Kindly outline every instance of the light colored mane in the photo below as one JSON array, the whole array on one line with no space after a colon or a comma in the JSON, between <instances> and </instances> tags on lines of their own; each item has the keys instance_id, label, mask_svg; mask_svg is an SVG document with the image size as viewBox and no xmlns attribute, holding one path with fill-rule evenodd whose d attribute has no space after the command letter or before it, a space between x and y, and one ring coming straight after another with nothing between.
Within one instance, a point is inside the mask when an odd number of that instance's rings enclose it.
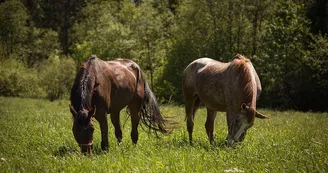
<instances>
[{"instance_id":1,"label":"light colored mane","mask_svg":"<svg viewBox=\"0 0 328 173\"><path fill-rule=\"evenodd\" d=\"M242 95L241 97L241 101L249 106L251 106L253 99L253 95L255 94L253 88L254 86L252 82L254 82L252 79L252 69L250 69L251 66L247 63L251 63L250 60L245 57L241 55L237 54L233 59L230 64L232 71L231 75L235 77L238 81L237 82L237 88Z\"/></svg>"}]
</instances>

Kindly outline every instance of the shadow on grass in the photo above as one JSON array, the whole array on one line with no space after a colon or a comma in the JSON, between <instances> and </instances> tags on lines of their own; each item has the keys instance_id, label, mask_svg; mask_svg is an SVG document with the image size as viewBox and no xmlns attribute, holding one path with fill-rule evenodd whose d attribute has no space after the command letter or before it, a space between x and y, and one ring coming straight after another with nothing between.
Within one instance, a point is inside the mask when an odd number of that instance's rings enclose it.
<instances>
[{"instance_id":1,"label":"shadow on grass","mask_svg":"<svg viewBox=\"0 0 328 173\"><path fill-rule=\"evenodd\" d=\"M70 146L61 146L56 150L54 151L53 155L57 157L63 157L68 154L76 153L80 152L74 147Z\"/></svg>"},{"instance_id":2,"label":"shadow on grass","mask_svg":"<svg viewBox=\"0 0 328 173\"><path fill-rule=\"evenodd\" d=\"M54 151L53 155L57 157L65 157L66 155L73 154L79 154L83 155L82 154L78 147L72 146L70 146L66 145L68 146L62 145L64 146L60 146L57 150ZM92 149L92 154L95 155L100 155L105 154L108 152L102 150L100 145L94 145Z\"/></svg>"}]
</instances>

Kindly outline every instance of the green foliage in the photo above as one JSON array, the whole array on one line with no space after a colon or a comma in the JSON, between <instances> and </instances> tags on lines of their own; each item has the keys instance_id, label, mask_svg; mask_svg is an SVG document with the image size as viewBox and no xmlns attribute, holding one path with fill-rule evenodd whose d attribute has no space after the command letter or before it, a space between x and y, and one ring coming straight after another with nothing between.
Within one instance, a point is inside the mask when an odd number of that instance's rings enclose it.
<instances>
[{"instance_id":1,"label":"green foliage","mask_svg":"<svg viewBox=\"0 0 328 173\"><path fill-rule=\"evenodd\" d=\"M27 68L25 64L12 57L4 61L0 61L0 95L5 96L9 96L32 97L38 97L42 96L42 89L38 86L38 82L39 80L37 75L38 75L37 71L33 69Z\"/></svg>"},{"instance_id":2,"label":"green foliage","mask_svg":"<svg viewBox=\"0 0 328 173\"><path fill-rule=\"evenodd\" d=\"M60 58L57 56L51 56L44 64L39 67L35 69L26 67L25 63L23 63L13 58L9 58L5 61L0 61L1 68L0 71L0 95L5 96L17 96L21 97L44 98L48 98L49 100L53 100L63 98L68 98L69 93L75 77L76 71L76 65L74 61L70 58Z\"/></svg>"},{"instance_id":3,"label":"green foliage","mask_svg":"<svg viewBox=\"0 0 328 173\"><path fill-rule=\"evenodd\" d=\"M167 56L167 62L159 81L161 88L159 95L166 98L171 98L175 101L181 103L183 102L181 88L181 74L185 67L195 59L203 57L208 57L227 62L231 60L236 53L241 53L248 56L252 50L252 37L251 23L253 19L247 17L248 11L252 4L248 2L230 1L227 0L218 2L211 0L186 0L182 2L176 10L175 26L173 31L174 40Z\"/></svg>"},{"instance_id":4,"label":"green foliage","mask_svg":"<svg viewBox=\"0 0 328 173\"><path fill-rule=\"evenodd\" d=\"M58 33L52 30L33 27L32 26L29 30L29 36L26 42L28 42L26 45L25 56L27 56L26 59L27 65L31 66L35 65L47 59L52 55L58 53L58 52L60 48L58 38Z\"/></svg>"},{"instance_id":5,"label":"green foliage","mask_svg":"<svg viewBox=\"0 0 328 173\"><path fill-rule=\"evenodd\" d=\"M133 38L131 40L131 30L118 21L118 17L115 16L115 11L113 11L114 7L113 6L114 4L102 2L96 3L91 3L87 6L81 11L80 15L84 17L83 22L77 23L73 28L75 35L76 40L78 40L77 44L75 44L73 50L75 54L74 58L81 62L88 58L91 54L95 54L99 57L105 59L124 58L128 58L132 59L131 55L136 42ZM131 12L133 14L133 8ZM131 8L130 6L126 8Z\"/></svg>"},{"instance_id":6,"label":"green foliage","mask_svg":"<svg viewBox=\"0 0 328 173\"><path fill-rule=\"evenodd\" d=\"M168 8L162 8L166 5L162 3L156 3L157 8L154 8L151 1L145 1L137 7L132 2L120 2L119 10L117 7L117 3L109 3L100 1L100 2L88 4L81 12L80 15L84 17L83 22L76 24L73 29L76 34L75 36L78 41L73 48L74 53L74 58L81 62L92 54L97 54L100 58L109 60L116 58L126 58L134 60L145 70L149 71L150 81L151 85L153 86L154 75L159 75L160 71L159 67L163 65L166 57L167 50L170 44L170 40L169 35L173 16Z\"/></svg>"},{"instance_id":7,"label":"green foliage","mask_svg":"<svg viewBox=\"0 0 328 173\"><path fill-rule=\"evenodd\" d=\"M303 72L302 74L306 80L302 80L302 85L300 85L300 97L299 108L305 110L309 109L317 111L322 110L327 110L328 94L327 87L328 89L328 69L325 67L328 67L328 40L327 36L318 35L313 37L313 41L310 46L311 47L311 51L307 60L304 64ZM306 101L308 100L313 100L310 102Z\"/></svg>"},{"instance_id":8,"label":"green foliage","mask_svg":"<svg viewBox=\"0 0 328 173\"><path fill-rule=\"evenodd\" d=\"M0 55L1 57L8 56L13 53L18 54L20 53L24 42L27 36L27 33L28 29L26 25L27 21L29 17L26 12L26 9L22 3L18 0L10 0L8 1L4 1L6 2L0 4Z\"/></svg>"},{"instance_id":9,"label":"green foliage","mask_svg":"<svg viewBox=\"0 0 328 173\"><path fill-rule=\"evenodd\" d=\"M234 149L228 148L224 145L227 129L225 114L219 113L215 122L215 141L213 145L209 145L204 126L206 119L206 110L202 108L196 113L194 129L194 144L190 145L188 141L188 134L184 123L169 136L163 136L159 139L149 135L139 127L139 143L134 147L130 139L131 124L129 120L123 126L123 143L118 145L115 138L113 127L109 121L109 137L110 147L108 152L102 152L100 145L100 131L99 124L95 121L94 147L94 157L90 158L80 154L78 145L75 141L71 130L72 126L72 116L68 109L68 101L59 101L51 102L43 100L12 98L0 98L0 125L2 129L0 133L0 168L2 172L231 172L235 171L254 172L328 172L328 140L326 124L328 123L328 113L304 113L292 111L279 111L263 110L261 111L272 115L272 119L262 120L256 119L254 125L248 132L243 142ZM178 116L177 120L183 122L184 116L184 107L170 106L165 106L161 108L163 115ZM121 123L125 121L127 115L122 110Z\"/></svg>"},{"instance_id":10,"label":"green foliage","mask_svg":"<svg viewBox=\"0 0 328 173\"><path fill-rule=\"evenodd\" d=\"M42 87L45 89L46 93L48 99L52 101L63 97L68 98L70 90L73 84L75 78L76 70L76 66L74 61L70 58L60 58L57 56L51 56L43 67L41 68L40 75L42 79L41 82Z\"/></svg>"},{"instance_id":11,"label":"green foliage","mask_svg":"<svg viewBox=\"0 0 328 173\"><path fill-rule=\"evenodd\" d=\"M318 98L327 96L325 49L328 17L325 13L327 2L316 0L305 1L283 0L174 0L164 1L160 0L114 1L95 0L91 1L79 0L64 1L20 0L8 0L0 3L0 61L4 61L9 57L15 57L24 63L24 67L30 68L41 73L40 65L51 57L65 55L73 58L79 65L93 54L105 60L111 60L117 58L125 58L134 60L140 65L158 99L163 103L171 102L182 103L181 78L182 72L187 65L194 60L201 57L207 57L227 62L238 52L250 58L261 79L263 91L258 106L263 107L270 107L286 109L313 110L327 110L326 101ZM48 90L42 77L37 83L42 89L39 95L43 97L45 92L50 93L49 98L58 98L59 93L70 92L61 90L57 93ZM15 92L9 92L1 95L11 95ZM12 91L21 90L12 87Z\"/></svg>"},{"instance_id":12,"label":"green foliage","mask_svg":"<svg viewBox=\"0 0 328 173\"><path fill-rule=\"evenodd\" d=\"M271 23L267 25L267 29L260 53L260 59L258 71L263 76L262 81L264 91L262 96L264 104L284 108L297 108L300 100L298 97L300 93L300 89L299 87L304 80L307 80L302 73L307 60L308 52L306 49L306 42L309 38L310 35L308 26L309 24L308 20L304 17L305 10L303 4L292 3L292 1L283 1L277 3L275 13L271 18Z\"/></svg>"}]
</instances>

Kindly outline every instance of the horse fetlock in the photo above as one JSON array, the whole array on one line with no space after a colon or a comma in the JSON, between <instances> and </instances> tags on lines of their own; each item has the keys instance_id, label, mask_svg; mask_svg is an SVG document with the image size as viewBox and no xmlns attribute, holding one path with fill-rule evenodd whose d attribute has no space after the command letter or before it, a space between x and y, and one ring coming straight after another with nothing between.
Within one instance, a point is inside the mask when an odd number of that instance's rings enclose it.
<instances>
[{"instance_id":1,"label":"horse fetlock","mask_svg":"<svg viewBox=\"0 0 328 173\"><path fill-rule=\"evenodd\" d=\"M131 138L134 145L136 145L138 140L138 132L131 132Z\"/></svg>"},{"instance_id":2,"label":"horse fetlock","mask_svg":"<svg viewBox=\"0 0 328 173\"><path fill-rule=\"evenodd\" d=\"M109 146L108 141L105 142L103 141L102 140L101 145L102 150L106 151L109 150Z\"/></svg>"},{"instance_id":3,"label":"horse fetlock","mask_svg":"<svg viewBox=\"0 0 328 173\"><path fill-rule=\"evenodd\" d=\"M122 132L120 129L119 131L115 131L115 135L116 137L118 142L120 143L122 140Z\"/></svg>"},{"instance_id":4,"label":"horse fetlock","mask_svg":"<svg viewBox=\"0 0 328 173\"><path fill-rule=\"evenodd\" d=\"M122 138L117 138L118 145L119 144L122 142Z\"/></svg>"}]
</instances>

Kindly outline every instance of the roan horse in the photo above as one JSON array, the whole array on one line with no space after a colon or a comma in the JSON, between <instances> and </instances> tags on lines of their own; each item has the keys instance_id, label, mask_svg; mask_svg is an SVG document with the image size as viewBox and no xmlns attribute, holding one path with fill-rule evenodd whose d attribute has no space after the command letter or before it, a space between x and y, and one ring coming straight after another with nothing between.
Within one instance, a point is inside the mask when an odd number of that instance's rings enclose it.
<instances>
[{"instance_id":1,"label":"roan horse","mask_svg":"<svg viewBox=\"0 0 328 173\"><path fill-rule=\"evenodd\" d=\"M260 118L268 118L269 116L264 115L256 111L256 102L262 89L259 78L250 60L241 55L237 54L230 63L224 63L208 58L201 58L194 61L187 66L183 72L183 88L182 86L185 103L185 108L187 123L187 128L189 135L189 140L191 144L195 113L201 102L207 107L207 118L205 126L209 141L212 144L214 140L213 132L214 126L214 121L216 117L216 112L219 111L226 112L226 116L228 127L228 134L226 139L229 146L233 146L235 142L243 141L247 130L253 125L255 117Z\"/></svg>"},{"instance_id":2,"label":"roan horse","mask_svg":"<svg viewBox=\"0 0 328 173\"><path fill-rule=\"evenodd\" d=\"M92 154L93 135L94 127L92 121L92 116L99 122L101 130L101 148L106 151L109 147L108 138L108 129L107 114L110 114L111 121L115 129L115 136L120 143L122 139L122 133L120 125L120 111L127 106L131 119L132 126L131 137L133 143L136 144L138 140L138 126L140 119L150 129L161 132L165 135L171 131L165 125L166 121L161 114L155 97L148 85L139 66L133 61L125 59L119 59L112 61L104 61L93 55L82 65L75 79L71 92L71 101L70 110L73 116L74 121L72 130L75 138L81 149L82 153L87 153Z\"/></svg>"}]
</instances>

